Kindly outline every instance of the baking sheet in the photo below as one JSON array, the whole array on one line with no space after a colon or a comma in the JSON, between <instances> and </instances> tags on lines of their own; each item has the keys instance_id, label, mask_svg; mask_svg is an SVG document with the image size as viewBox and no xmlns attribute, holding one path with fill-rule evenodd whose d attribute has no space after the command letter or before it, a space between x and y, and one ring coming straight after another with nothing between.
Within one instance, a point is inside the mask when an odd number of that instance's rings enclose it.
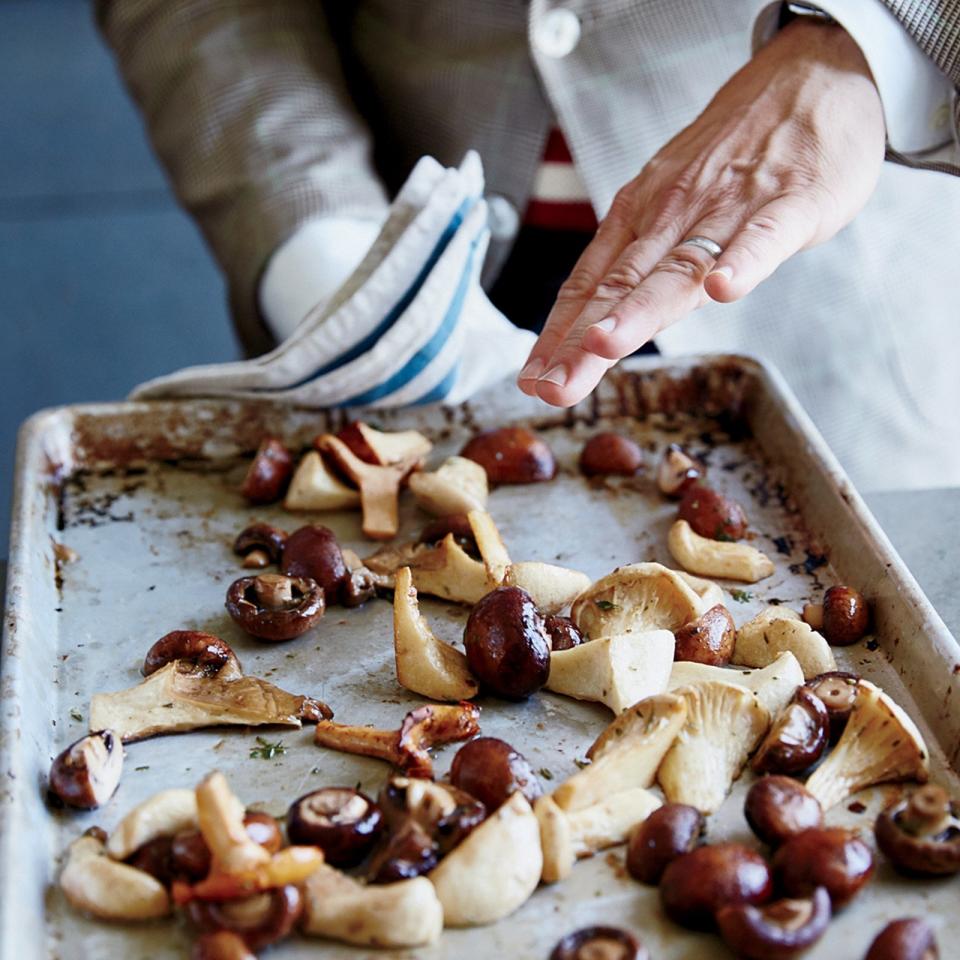
<instances>
[{"instance_id":1,"label":"baking sheet","mask_svg":"<svg viewBox=\"0 0 960 960\"><path fill-rule=\"evenodd\" d=\"M229 728L129 744L122 785L107 806L87 814L50 811L44 804L44 780L52 757L84 732L90 694L136 684L143 655L156 637L179 627L220 634L234 646L247 672L328 701L342 722L396 727L405 712L422 701L395 683L390 603L379 599L354 612L332 607L316 630L287 644L259 644L236 629L222 608L226 586L242 573L229 547L236 533L254 517L291 529L314 518L333 527L344 545L369 553L355 513L296 518L278 508L250 509L236 493L250 452L264 431L278 432L298 446L349 417L262 405L196 401L66 408L35 417L22 432L0 690L2 773L0 789L0 958L184 957L191 933L176 923L112 926L87 920L69 909L54 884L60 855L73 838L93 823L111 829L129 808L165 786L193 786L210 768L224 769L243 802L281 815L293 798L322 785L347 784L375 794L388 773L384 763L316 748L310 726L300 731ZM432 460L457 451L471 432L509 422L532 422L555 451L562 471L551 484L496 489L489 506L514 559L563 563L598 577L625 561L658 560L672 566L665 535L676 509L656 492L652 470L665 443L681 442L709 459L710 483L744 503L759 545L778 564L775 576L754 586L722 584L751 594L745 602L725 597L738 625L774 599L796 607L837 579L857 584L875 602L876 640L837 653L839 663L879 683L918 720L933 751L935 777L956 789L960 712L949 708L960 692L960 651L775 373L744 357L683 361L637 360L614 371L591 399L570 411L553 411L510 390L453 410L429 409L373 414L371 421L387 429L416 426L437 442ZM579 863L568 881L540 889L517 914L489 928L445 932L438 945L392 956L545 958L562 933L591 923L613 923L636 930L657 958L728 957L718 937L681 931L661 917L657 894L624 876L622 848ZM506 738L527 756L548 791L576 770L575 762L611 717L606 709L543 692L520 705L481 699L483 734ZM809 958L860 957L874 934L894 915L925 914L945 945L960 935L956 906L960 880L922 884L899 879L880 858L876 878L834 922ZM602 428L629 432L649 451L647 471L636 480L589 484L575 470L582 441ZM743 781L709 825L708 838L753 841L742 815ZM299 938L272 949L277 958L392 955ZM467 610L424 599L423 610L441 638L459 640ZM866 811L834 810L827 821L869 828L877 810L897 787L862 793ZM258 734L286 749L272 761L250 758ZM415 532L425 520L405 498L402 533ZM457 744L436 752L436 771L445 775ZM77 551L75 563L57 564L56 542Z\"/></svg>"}]
</instances>

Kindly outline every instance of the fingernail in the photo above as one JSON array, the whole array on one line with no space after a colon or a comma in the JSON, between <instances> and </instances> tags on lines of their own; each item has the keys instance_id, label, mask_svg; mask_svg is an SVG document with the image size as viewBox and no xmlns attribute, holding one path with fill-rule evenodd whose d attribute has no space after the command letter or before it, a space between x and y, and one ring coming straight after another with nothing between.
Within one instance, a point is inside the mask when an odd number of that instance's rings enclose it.
<instances>
[{"instance_id":1,"label":"fingernail","mask_svg":"<svg viewBox=\"0 0 960 960\"><path fill-rule=\"evenodd\" d=\"M711 271L708 276L718 275L723 277L728 281L732 278L733 272L730 266L725 265L716 268Z\"/></svg>"},{"instance_id":2,"label":"fingernail","mask_svg":"<svg viewBox=\"0 0 960 960\"><path fill-rule=\"evenodd\" d=\"M568 378L568 372L565 364L558 364L539 377L539 382L547 382L555 385L561 387L565 386Z\"/></svg>"},{"instance_id":3,"label":"fingernail","mask_svg":"<svg viewBox=\"0 0 960 960\"><path fill-rule=\"evenodd\" d=\"M537 379L543 371L544 363L540 358L535 358L527 363L522 369L517 378L523 380L530 379Z\"/></svg>"},{"instance_id":4,"label":"fingernail","mask_svg":"<svg viewBox=\"0 0 960 960\"><path fill-rule=\"evenodd\" d=\"M607 317L592 325L591 328L605 333L612 332L617 326L617 321L615 317Z\"/></svg>"}]
</instances>

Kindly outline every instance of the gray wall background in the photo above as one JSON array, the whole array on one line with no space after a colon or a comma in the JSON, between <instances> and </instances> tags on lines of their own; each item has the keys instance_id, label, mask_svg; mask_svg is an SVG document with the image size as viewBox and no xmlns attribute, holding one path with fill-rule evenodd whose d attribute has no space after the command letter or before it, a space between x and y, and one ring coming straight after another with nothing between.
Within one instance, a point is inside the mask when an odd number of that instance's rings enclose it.
<instances>
[{"instance_id":1,"label":"gray wall background","mask_svg":"<svg viewBox=\"0 0 960 960\"><path fill-rule=\"evenodd\" d=\"M68 403L121 399L139 381L191 363L230 359L239 355L227 315L221 279L193 223L179 210L146 141L138 115L122 87L110 56L94 28L91 0L0 0L0 386L0 558L6 554L16 431L23 420L39 409Z\"/></svg>"}]
</instances>

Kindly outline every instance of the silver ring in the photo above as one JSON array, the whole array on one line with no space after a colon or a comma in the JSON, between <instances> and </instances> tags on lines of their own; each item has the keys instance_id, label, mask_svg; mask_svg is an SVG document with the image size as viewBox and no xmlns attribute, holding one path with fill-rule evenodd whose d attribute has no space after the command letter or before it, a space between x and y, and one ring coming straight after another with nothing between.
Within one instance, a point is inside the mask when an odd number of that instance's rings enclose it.
<instances>
[{"instance_id":1,"label":"silver ring","mask_svg":"<svg viewBox=\"0 0 960 960\"><path fill-rule=\"evenodd\" d=\"M719 259L723 252L723 248L712 239L702 236L692 236L682 241L680 245L693 245L703 250L715 260Z\"/></svg>"}]
</instances>

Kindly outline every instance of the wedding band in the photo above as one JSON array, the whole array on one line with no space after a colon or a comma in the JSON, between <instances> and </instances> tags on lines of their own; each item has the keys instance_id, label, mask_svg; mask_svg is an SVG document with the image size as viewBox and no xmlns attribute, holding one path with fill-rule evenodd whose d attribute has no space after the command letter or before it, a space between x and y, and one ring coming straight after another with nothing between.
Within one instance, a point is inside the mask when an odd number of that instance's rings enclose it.
<instances>
[{"instance_id":1,"label":"wedding band","mask_svg":"<svg viewBox=\"0 0 960 960\"><path fill-rule=\"evenodd\" d=\"M702 236L692 236L682 241L680 245L693 245L703 250L707 253L714 259L719 259L723 252L723 248L712 239Z\"/></svg>"}]
</instances>

